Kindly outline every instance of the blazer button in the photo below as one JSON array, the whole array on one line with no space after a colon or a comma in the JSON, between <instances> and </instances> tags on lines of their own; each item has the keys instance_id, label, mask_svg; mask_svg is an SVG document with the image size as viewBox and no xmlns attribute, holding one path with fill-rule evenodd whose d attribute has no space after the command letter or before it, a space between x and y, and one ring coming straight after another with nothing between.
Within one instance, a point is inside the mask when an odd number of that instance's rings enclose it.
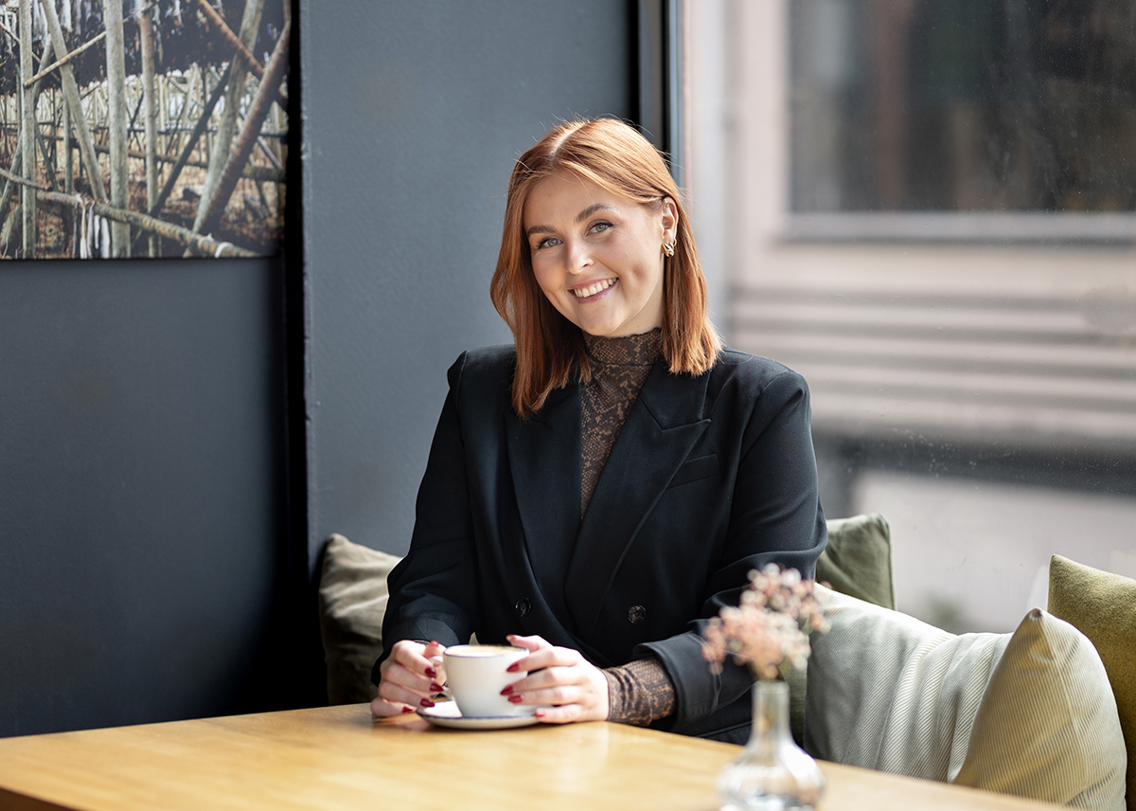
<instances>
[{"instance_id":1,"label":"blazer button","mask_svg":"<svg viewBox=\"0 0 1136 811\"><path fill-rule=\"evenodd\" d=\"M519 616L522 618L526 617L531 611L531 602L527 597L523 597L516 602L515 609Z\"/></svg>"},{"instance_id":2,"label":"blazer button","mask_svg":"<svg viewBox=\"0 0 1136 811\"><path fill-rule=\"evenodd\" d=\"M645 620L647 611L643 605L633 605L628 609L627 618L630 623L635 624L640 624Z\"/></svg>"}]
</instances>

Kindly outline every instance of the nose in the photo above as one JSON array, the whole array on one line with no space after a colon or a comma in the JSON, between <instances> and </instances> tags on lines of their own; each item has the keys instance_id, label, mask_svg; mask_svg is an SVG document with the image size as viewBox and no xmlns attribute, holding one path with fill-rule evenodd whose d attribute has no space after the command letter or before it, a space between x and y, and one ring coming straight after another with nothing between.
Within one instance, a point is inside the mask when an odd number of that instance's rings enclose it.
<instances>
[{"instance_id":1,"label":"nose","mask_svg":"<svg viewBox=\"0 0 1136 811\"><path fill-rule=\"evenodd\" d=\"M565 258L565 268L567 272L574 275L582 272L592 264L592 259L586 243L580 240L572 240L566 243Z\"/></svg>"}]
</instances>

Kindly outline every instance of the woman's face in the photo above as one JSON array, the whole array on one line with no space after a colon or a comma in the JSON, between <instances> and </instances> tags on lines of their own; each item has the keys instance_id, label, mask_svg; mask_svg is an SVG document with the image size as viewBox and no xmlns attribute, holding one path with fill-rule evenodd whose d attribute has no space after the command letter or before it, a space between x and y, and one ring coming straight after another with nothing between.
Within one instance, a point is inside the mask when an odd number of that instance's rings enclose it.
<instances>
[{"instance_id":1,"label":"woman's face","mask_svg":"<svg viewBox=\"0 0 1136 811\"><path fill-rule=\"evenodd\" d=\"M613 337L644 333L663 324L663 245L673 243L677 225L677 209L668 197L654 208L614 194L569 172L558 171L537 183L530 192L523 211L523 225L530 249L535 278L552 305L566 318L588 334Z\"/></svg>"}]
</instances>

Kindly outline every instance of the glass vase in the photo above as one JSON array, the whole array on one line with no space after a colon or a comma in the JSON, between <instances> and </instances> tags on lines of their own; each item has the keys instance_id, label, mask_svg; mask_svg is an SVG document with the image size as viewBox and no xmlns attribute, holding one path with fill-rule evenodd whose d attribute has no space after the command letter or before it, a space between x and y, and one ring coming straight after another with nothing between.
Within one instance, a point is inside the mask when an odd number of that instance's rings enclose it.
<instances>
[{"instance_id":1,"label":"glass vase","mask_svg":"<svg viewBox=\"0 0 1136 811\"><path fill-rule=\"evenodd\" d=\"M750 738L741 756L723 769L718 778L717 785L722 811L781 811L785 809L813 809L819 802L825 786L825 780L815 760L796 745L790 733L788 685L784 682L761 679L755 682L753 689L753 716Z\"/></svg>"}]
</instances>

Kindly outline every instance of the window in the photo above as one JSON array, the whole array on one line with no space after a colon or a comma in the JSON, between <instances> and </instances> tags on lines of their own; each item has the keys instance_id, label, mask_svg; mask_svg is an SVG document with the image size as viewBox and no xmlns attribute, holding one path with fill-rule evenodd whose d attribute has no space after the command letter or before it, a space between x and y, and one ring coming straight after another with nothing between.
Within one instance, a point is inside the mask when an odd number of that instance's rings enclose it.
<instances>
[{"instance_id":1,"label":"window","mask_svg":"<svg viewBox=\"0 0 1136 811\"><path fill-rule=\"evenodd\" d=\"M732 346L784 362L809 380L825 508L829 517L879 511L892 521L900 608L953 631L1013 629L1030 605L1045 605L1045 575L1050 555L1061 554L1095 567L1136 577L1136 545L1126 529L1136 518L1136 157L1136 0L708 0L687 5L688 185L699 246L717 289L718 320Z\"/></svg>"},{"instance_id":2,"label":"window","mask_svg":"<svg viewBox=\"0 0 1136 811\"><path fill-rule=\"evenodd\" d=\"M1136 1L1107 0L801 0L790 6L792 161L792 207L794 211L1021 211L1112 212L1136 209Z\"/></svg>"}]
</instances>

